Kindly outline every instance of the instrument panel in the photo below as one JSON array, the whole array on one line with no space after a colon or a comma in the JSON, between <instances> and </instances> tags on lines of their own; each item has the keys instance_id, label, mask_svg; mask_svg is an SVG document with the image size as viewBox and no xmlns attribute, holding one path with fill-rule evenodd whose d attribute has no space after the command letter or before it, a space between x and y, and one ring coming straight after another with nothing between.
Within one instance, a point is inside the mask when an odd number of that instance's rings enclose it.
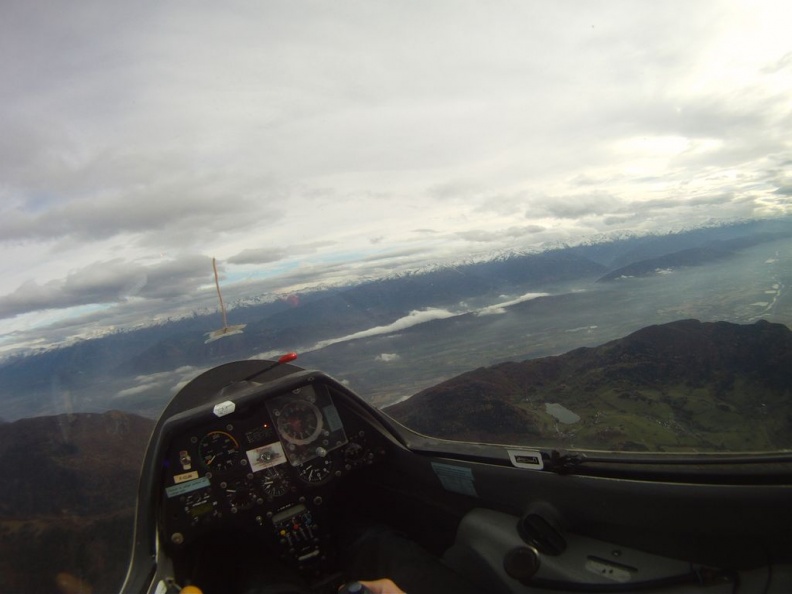
<instances>
[{"instance_id":1,"label":"instrument panel","mask_svg":"<svg viewBox=\"0 0 792 594\"><path fill-rule=\"evenodd\" d=\"M222 417L200 420L182 427L171 438L162 461L161 491L158 520L163 543L176 554L198 538L215 530L244 529L259 534L280 549L283 557L291 558L300 566L322 553L323 541L329 537L322 515L326 513L326 501L338 479L360 467L372 464L385 450L375 446L377 435L357 416L337 408L330 390L324 383L307 383L288 392L272 395Z\"/></svg>"}]
</instances>

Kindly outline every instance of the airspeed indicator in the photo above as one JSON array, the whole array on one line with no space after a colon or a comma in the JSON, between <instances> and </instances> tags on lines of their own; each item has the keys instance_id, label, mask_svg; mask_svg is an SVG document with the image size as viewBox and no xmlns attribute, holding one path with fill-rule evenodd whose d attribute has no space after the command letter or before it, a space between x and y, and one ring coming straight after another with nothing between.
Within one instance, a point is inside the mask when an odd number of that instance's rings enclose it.
<instances>
[{"instance_id":1,"label":"airspeed indicator","mask_svg":"<svg viewBox=\"0 0 792 594\"><path fill-rule=\"evenodd\" d=\"M239 444L233 436L223 431L212 431L205 435L200 441L198 447L199 456L201 461L206 468L216 471L231 470L238 462L240 453Z\"/></svg>"}]
</instances>

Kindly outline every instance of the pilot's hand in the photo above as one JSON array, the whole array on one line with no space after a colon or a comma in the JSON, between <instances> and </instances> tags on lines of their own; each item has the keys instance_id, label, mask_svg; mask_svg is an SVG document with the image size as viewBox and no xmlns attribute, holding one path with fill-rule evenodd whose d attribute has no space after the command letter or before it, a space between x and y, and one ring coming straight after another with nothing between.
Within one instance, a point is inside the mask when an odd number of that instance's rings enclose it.
<instances>
[{"instance_id":1,"label":"pilot's hand","mask_svg":"<svg viewBox=\"0 0 792 594\"><path fill-rule=\"evenodd\" d=\"M402 590L390 579L385 578L372 581L360 581L361 584L365 586L374 594L407 594Z\"/></svg>"},{"instance_id":2,"label":"pilot's hand","mask_svg":"<svg viewBox=\"0 0 792 594\"><path fill-rule=\"evenodd\" d=\"M93 594L93 589L89 584L69 573L65 572L59 572L55 579L56 585L60 594Z\"/></svg>"}]
</instances>

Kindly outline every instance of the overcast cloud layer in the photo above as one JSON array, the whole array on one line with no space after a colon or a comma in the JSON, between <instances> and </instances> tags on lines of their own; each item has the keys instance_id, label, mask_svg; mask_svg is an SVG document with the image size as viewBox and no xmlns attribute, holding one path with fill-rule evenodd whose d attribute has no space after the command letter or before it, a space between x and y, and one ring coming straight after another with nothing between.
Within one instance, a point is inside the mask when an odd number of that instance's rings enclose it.
<instances>
[{"instance_id":1,"label":"overcast cloud layer","mask_svg":"<svg viewBox=\"0 0 792 594\"><path fill-rule=\"evenodd\" d=\"M662 230L739 218L777 216L791 211L792 45L788 40L792 8L786 0L771 2L377 2L72 2L5 2L0 27L0 233L4 258L0 286L0 349L45 343L82 333L138 323L214 300L211 257L219 259L229 298L377 275L438 260L503 249L530 249L603 233Z\"/></svg>"}]
</instances>

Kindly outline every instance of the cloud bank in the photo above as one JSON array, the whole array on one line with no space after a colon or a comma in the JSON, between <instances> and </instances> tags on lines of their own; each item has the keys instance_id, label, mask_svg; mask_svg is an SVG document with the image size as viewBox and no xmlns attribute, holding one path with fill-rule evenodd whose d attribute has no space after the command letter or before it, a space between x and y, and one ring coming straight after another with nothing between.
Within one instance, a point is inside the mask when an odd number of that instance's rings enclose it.
<instances>
[{"instance_id":1,"label":"cloud bank","mask_svg":"<svg viewBox=\"0 0 792 594\"><path fill-rule=\"evenodd\" d=\"M419 6L395 3L205 2L120 5L89 1L64 10L53 0L5 5L0 27L0 240L5 269L0 278L0 334L25 343L50 338L45 327L90 321L86 331L137 323L191 307L203 298L208 258L223 262L229 294L245 295L362 279L504 249L539 249L606 233L645 233L738 219L789 215L792 61L786 39L792 8L785 2L697 2L680 13L677 4L593 2L582 5L513 3L471 4L432 0Z\"/></svg>"},{"instance_id":2,"label":"cloud bank","mask_svg":"<svg viewBox=\"0 0 792 594\"><path fill-rule=\"evenodd\" d=\"M318 342L310 350L317 350L338 343L392 333L404 330L416 325L439 319L444 319L461 315L444 309L433 308L422 310L417 310L411 311L408 315L401 318L388 325L375 327L348 335Z\"/></svg>"}]
</instances>

